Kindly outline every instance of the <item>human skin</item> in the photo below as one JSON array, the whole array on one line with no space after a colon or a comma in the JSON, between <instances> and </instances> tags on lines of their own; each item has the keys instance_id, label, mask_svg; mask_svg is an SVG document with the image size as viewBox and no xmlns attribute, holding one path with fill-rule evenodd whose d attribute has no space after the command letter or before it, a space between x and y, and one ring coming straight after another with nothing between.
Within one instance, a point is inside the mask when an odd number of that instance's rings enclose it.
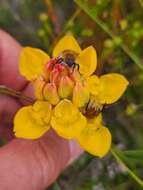
<instances>
[{"instance_id":1,"label":"human skin","mask_svg":"<svg viewBox=\"0 0 143 190\"><path fill-rule=\"evenodd\" d=\"M16 112L23 104L16 99L9 96L0 94L0 138L7 138L9 142L5 145L0 148L0 190L12 190L10 189L18 190L42 190L48 186L54 181L64 168L68 165L79 156L82 152L81 148L73 141L68 141L61 138L55 134L52 130L46 134L42 137L36 140L29 140L17 138L18 139L14 138L12 130L12 124L13 118ZM19 43L14 40L11 36L4 31L0 30L0 85L4 85L6 86L22 92L29 96L33 95L33 90L31 86L26 79L19 74L18 68L18 64L20 53L22 48Z\"/></svg>"}]
</instances>

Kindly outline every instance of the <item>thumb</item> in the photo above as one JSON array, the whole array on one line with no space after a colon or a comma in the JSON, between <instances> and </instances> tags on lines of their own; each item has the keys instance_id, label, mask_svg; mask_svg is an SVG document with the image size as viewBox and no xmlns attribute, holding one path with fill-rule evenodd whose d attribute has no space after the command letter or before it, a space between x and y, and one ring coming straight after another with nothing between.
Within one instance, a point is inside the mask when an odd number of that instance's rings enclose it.
<instances>
[{"instance_id":1,"label":"thumb","mask_svg":"<svg viewBox=\"0 0 143 190\"><path fill-rule=\"evenodd\" d=\"M1 190L9 189L22 190L41 190L45 188L53 182L64 168L67 164L70 158L70 147L68 141L64 140L59 137L51 130L48 134L37 140L31 140L15 139L11 141L11 142L0 149L0 184Z\"/></svg>"}]
</instances>

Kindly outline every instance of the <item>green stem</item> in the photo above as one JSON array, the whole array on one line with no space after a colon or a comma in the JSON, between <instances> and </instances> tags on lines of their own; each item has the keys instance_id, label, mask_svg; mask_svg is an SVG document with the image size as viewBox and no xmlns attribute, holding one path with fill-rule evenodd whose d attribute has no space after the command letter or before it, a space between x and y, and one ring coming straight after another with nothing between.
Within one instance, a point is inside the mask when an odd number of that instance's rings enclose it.
<instances>
[{"instance_id":1,"label":"green stem","mask_svg":"<svg viewBox=\"0 0 143 190\"><path fill-rule=\"evenodd\" d=\"M143 180L140 179L131 169L127 166L116 152L115 148L112 147L111 150L111 152L113 156L117 161L117 162L123 166L131 177L141 186L143 187Z\"/></svg>"},{"instance_id":2,"label":"green stem","mask_svg":"<svg viewBox=\"0 0 143 190\"><path fill-rule=\"evenodd\" d=\"M71 23L75 22L74 21L81 12L81 10L82 9L78 8L77 9L69 19L66 23L64 27L63 32L65 32L71 24Z\"/></svg>"},{"instance_id":3,"label":"green stem","mask_svg":"<svg viewBox=\"0 0 143 190\"><path fill-rule=\"evenodd\" d=\"M96 22L96 23L105 33L109 35L109 37L113 39L114 40L115 40L119 37L114 35L114 34L103 21L99 18L98 18L97 14L93 13L95 14L91 13L93 12L93 10L91 11L88 5L85 1L81 0L74 0L78 5L92 20ZM143 65L141 63L140 59L130 50L129 49L125 44L121 43L120 42L119 46L128 56L129 57L133 60L136 65L142 70L143 70Z\"/></svg>"},{"instance_id":4,"label":"green stem","mask_svg":"<svg viewBox=\"0 0 143 190\"><path fill-rule=\"evenodd\" d=\"M59 38L56 38L53 44L56 44L54 43L57 42L61 37L61 35L62 37L64 33L67 32L67 31L69 28L72 22L74 22L74 21L81 12L81 10L79 7L67 21L63 27L63 28L59 36L57 37ZM52 45L50 49L54 49L53 48L52 46L54 45Z\"/></svg>"},{"instance_id":5,"label":"green stem","mask_svg":"<svg viewBox=\"0 0 143 190\"><path fill-rule=\"evenodd\" d=\"M34 101L34 99L30 97L26 96L20 92L15 90L2 85L0 85L0 94L3 94L11 96L16 98L25 100L29 102L29 103L33 103Z\"/></svg>"}]
</instances>

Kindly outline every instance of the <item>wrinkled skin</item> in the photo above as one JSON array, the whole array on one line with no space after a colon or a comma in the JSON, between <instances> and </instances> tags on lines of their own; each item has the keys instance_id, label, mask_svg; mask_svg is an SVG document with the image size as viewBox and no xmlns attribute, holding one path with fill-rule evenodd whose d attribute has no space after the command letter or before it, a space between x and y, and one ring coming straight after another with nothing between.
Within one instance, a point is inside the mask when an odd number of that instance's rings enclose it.
<instances>
[{"instance_id":1,"label":"wrinkled skin","mask_svg":"<svg viewBox=\"0 0 143 190\"><path fill-rule=\"evenodd\" d=\"M0 94L0 137L6 138L10 142L0 148L0 189L3 190L15 189L16 190L41 190L51 184L65 167L80 155L82 151L77 144L73 141L67 141L59 137L52 131L49 132L39 139L35 140L15 139L13 135L12 128L12 123L13 117L17 110L22 106L24 102L21 102L16 99L9 96L3 95ZM33 92L31 85L19 74L18 69L18 63L21 47L12 37L3 31L0 31L0 85L6 85L6 86L23 92L27 95L32 96Z\"/></svg>"}]
</instances>

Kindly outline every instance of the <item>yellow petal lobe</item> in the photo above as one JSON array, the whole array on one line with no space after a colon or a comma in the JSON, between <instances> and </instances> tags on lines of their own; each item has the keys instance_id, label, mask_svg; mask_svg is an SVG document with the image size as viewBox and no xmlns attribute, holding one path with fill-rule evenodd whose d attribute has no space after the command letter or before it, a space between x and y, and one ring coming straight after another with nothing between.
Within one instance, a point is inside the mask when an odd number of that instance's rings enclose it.
<instances>
[{"instance_id":1,"label":"yellow petal lobe","mask_svg":"<svg viewBox=\"0 0 143 190\"><path fill-rule=\"evenodd\" d=\"M87 130L91 129L89 130L94 130L94 131L99 128L102 127L102 114L99 114L99 115L91 119L88 119L87 121L87 125L85 131L87 128Z\"/></svg>"},{"instance_id":2,"label":"yellow petal lobe","mask_svg":"<svg viewBox=\"0 0 143 190\"><path fill-rule=\"evenodd\" d=\"M100 88L99 99L102 104L110 104L115 102L122 96L126 89L128 84L128 82L127 80L123 75L115 73L109 73L111 74L106 74L101 76L100 79Z\"/></svg>"},{"instance_id":3,"label":"yellow petal lobe","mask_svg":"<svg viewBox=\"0 0 143 190\"><path fill-rule=\"evenodd\" d=\"M32 110L31 114L37 121L38 122L42 125L47 124L49 124L51 117L52 111L52 107L50 103L46 101L41 101L39 100L35 102L32 108Z\"/></svg>"},{"instance_id":4,"label":"yellow petal lobe","mask_svg":"<svg viewBox=\"0 0 143 190\"><path fill-rule=\"evenodd\" d=\"M67 76L62 76L59 83L58 93L61 98L67 98L72 95L73 85L74 87L74 82Z\"/></svg>"},{"instance_id":5,"label":"yellow petal lobe","mask_svg":"<svg viewBox=\"0 0 143 190\"><path fill-rule=\"evenodd\" d=\"M67 139L71 139L76 137L74 136L77 136L77 134L81 133L82 129L86 126L86 119L73 104L69 100L65 99L64 99L55 107L53 115L51 120L51 124L53 128L58 134L59 135Z\"/></svg>"},{"instance_id":6,"label":"yellow petal lobe","mask_svg":"<svg viewBox=\"0 0 143 190\"><path fill-rule=\"evenodd\" d=\"M73 99L72 97L73 104L77 106L77 107L81 107L85 106L86 102L87 104L89 100L89 90L87 85L85 84L83 84L79 82L77 82L73 90Z\"/></svg>"},{"instance_id":7,"label":"yellow petal lobe","mask_svg":"<svg viewBox=\"0 0 143 190\"><path fill-rule=\"evenodd\" d=\"M35 97L39 100L43 100L43 89L46 83L45 82L43 78L41 77L37 78L37 79L33 81L34 91Z\"/></svg>"},{"instance_id":8,"label":"yellow petal lobe","mask_svg":"<svg viewBox=\"0 0 143 190\"><path fill-rule=\"evenodd\" d=\"M47 125L39 124L38 120L37 119L32 117L31 113L33 108L31 107L33 106L26 106L22 108L17 112L17 113L14 119L14 128L15 136L21 138L32 139L36 139L40 137L49 130L49 125Z\"/></svg>"},{"instance_id":9,"label":"yellow petal lobe","mask_svg":"<svg viewBox=\"0 0 143 190\"><path fill-rule=\"evenodd\" d=\"M43 95L45 100L49 101L52 105L56 105L59 101L60 100L58 95L57 88L55 84L56 83L47 83L44 88L43 91Z\"/></svg>"},{"instance_id":10,"label":"yellow petal lobe","mask_svg":"<svg viewBox=\"0 0 143 190\"><path fill-rule=\"evenodd\" d=\"M92 76L86 78L87 80L88 87L91 94L96 96L97 94L98 96L99 90L99 79L96 75L92 75Z\"/></svg>"},{"instance_id":11,"label":"yellow petal lobe","mask_svg":"<svg viewBox=\"0 0 143 190\"><path fill-rule=\"evenodd\" d=\"M94 73L95 69L96 71L97 61L97 56L95 48L92 46L90 46L88 47L81 52L77 58L77 60L76 60L79 65L79 71L83 76L87 77Z\"/></svg>"},{"instance_id":12,"label":"yellow petal lobe","mask_svg":"<svg viewBox=\"0 0 143 190\"><path fill-rule=\"evenodd\" d=\"M73 35L69 34L66 35L59 40L55 47L53 51L53 57L57 57L63 52L66 50L69 50L74 52L78 54L79 53L81 52L81 49Z\"/></svg>"},{"instance_id":13,"label":"yellow petal lobe","mask_svg":"<svg viewBox=\"0 0 143 190\"><path fill-rule=\"evenodd\" d=\"M111 135L107 127L102 126L101 121L101 116L99 116L87 122L87 125L77 138L77 140L82 148L86 151L96 156L101 157L105 156L109 150L111 146Z\"/></svg>"},{"instance_id":14,"label":"yellow petal lobe","mask_svg":"<svg viewBox=\"0 0 143 190\"><path fill-rule=\"evenodd\" d=\"M41 75L44 68L44 65L48 62L50 58L46 53L41 50L37 48L28 47L24 47L26 48L23 48L21 53L20 60L20 66L19 64L20 73L29 80L33 80L38 77L37 76Z\"/></svg>"}]
</instances>

